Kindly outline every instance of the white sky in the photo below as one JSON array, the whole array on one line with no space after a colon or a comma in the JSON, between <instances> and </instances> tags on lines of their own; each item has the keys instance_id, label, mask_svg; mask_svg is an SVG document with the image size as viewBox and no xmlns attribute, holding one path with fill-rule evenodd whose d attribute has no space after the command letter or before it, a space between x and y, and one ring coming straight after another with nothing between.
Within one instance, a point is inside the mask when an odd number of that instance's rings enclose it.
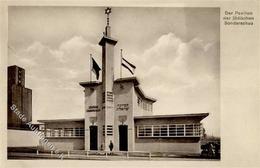
<instances>
[{"instance_id":1,"label":"white sky","mask_svg":"<svg viewBox=\"0 0 260 168\"><path fill-rule=\"evenodd\" d=\"M124 57L137 66L136 75L140 80L142 88L148 96L154 97L158 100L154 105L154 114L176 114L209 112L210 116L203 120L204 125L208 134L220 135L219 79L219 27L219 8L112 8L110 23L112 30L112 37L118 40L115 50L115 78L119 77L120 57L120 49L123 48ZM9 51L8 64L22 66L26 71L26 87L33 89L33 120L44 119L69 118L84 118L84 95L83 90L78 83L89 80L89 54L91 53L101 67L101 48L98 43L102 36L106 23L105 8L95 7L9 7ZM123 77L132 75L124 69Z\"/></svg>"}]
</instances>

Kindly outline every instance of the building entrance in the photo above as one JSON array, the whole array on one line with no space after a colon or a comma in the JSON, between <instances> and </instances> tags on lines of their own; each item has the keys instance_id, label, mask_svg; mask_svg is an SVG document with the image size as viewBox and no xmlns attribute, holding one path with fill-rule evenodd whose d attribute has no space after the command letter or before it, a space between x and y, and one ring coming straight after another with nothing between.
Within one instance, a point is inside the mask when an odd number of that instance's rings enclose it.
<instances>
[{"instance_id":1,"label":"building entrance","mask_svg":"<svg viewBox=\"0 0 260 168\"><path fill-rule=\"evenodd\" d=\"M90 150L98 150L98 127L96 126L92 126L88 127L90 128Z\"/></svg>"},{"instance_id":2,"label":"building entrance","mask_svg":"<svg viewBox=\"0 0 260 168\"><path fill-rule=\"evenodd\" d=\"M122 151L128 151L128 126L126 125L119 125L119 150Z\"/></svg>"}]
</instances>

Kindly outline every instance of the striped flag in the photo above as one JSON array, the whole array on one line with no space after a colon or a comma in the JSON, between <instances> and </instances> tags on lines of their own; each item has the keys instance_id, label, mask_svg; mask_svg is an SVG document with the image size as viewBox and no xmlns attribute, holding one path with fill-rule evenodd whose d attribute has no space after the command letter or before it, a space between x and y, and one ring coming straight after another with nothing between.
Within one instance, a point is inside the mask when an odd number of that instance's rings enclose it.
<instances>
[{"instance_id":1,"label":"striped flag","mask_svg":"<svg viewBox=\"0 0 260 168\"><path fill-rule=\"evenodd\" d=\"M136 68L137 67L122 57L122 61L121 65L130 71L131 74L134 74L134 72Z\"/></svg>"}]
</instances>

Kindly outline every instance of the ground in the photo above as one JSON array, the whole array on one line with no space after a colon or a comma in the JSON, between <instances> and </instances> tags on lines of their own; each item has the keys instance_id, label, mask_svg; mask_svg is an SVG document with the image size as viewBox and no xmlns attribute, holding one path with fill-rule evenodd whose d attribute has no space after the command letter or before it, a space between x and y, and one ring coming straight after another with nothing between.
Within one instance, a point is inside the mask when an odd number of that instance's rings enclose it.
<instances>
[{"instance_id":1,"label":"ground","mask_svg":"<svg viewBox=\"0 0 260 168\"><path fill-rule=\"evenodd\" d=\"M121 155L115 154L106 154L108 155L102 154L89 154L89 155L77 153L70 154L64 153L63 155L63 159L78 160L102 160L106 161L113 160L111 161L122 160L152 160L157 161L155 160L162 161L173 161L177 160L186 161L206 161L210 160L215 161L220 161L217 159L208 159L202 158L199 156L184 156L178 155L160 156L145 154L147 155L141 155L131 154L127 155L126 153ZM20 159L24 160L45 159L60 159L58 154L44 153L32 153L12 152L8 152L8 159Z\"/></svg>"}]
</instances>

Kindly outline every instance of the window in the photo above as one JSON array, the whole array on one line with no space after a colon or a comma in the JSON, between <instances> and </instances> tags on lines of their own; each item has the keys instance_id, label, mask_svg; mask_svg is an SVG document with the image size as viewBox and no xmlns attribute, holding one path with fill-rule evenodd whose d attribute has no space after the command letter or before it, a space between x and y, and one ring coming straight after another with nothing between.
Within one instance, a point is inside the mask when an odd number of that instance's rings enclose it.
<instances>
[{"instance_id":1,"label":"window","mask_svg":"<svg viewBox=\"0 0 260 168\"><path fill-rule=\"evenodd\" d=\"M152 126L138 126L138 136L145 137L151 137L152 135Z\"/></svg>"},{"instance_id":2,"label":"window","mask_svg":"<svg viewBox=\"0 0 260 168\"><path fill-rule=\"evenodd\" d=\"M103 136L105 136L105 125L103 125Z\"/></svg>"},{"instance_id":3,"label":"window","mask_svg":"<svg viewBox=\"0 0 260 168\"><path fill-rule=\"evenodd\" d=\"M144 102L144 110L147 110L147 103Z\"/></svg>"},{"instance_id":4,"label":"window","mask_svg":"<svg viewBox=\"0 0 260 168\"><path fill-rule=\"evenodd\" d=\"M58 132L60 132L59 129L55 128L57 129L54 129L54 137L58 137L60 133Z\"/></svg>"},{"instance_id":5,"label":"window","mask_svg":"<svg viewBox=\"0 0 260 168\"><path fill-rule=\"evenodd\" d=\"M193 124L189 124L185 125L185 132L186 136L193 136Z\"/></svg>"},{"instance_id":6,"label":"window","mask_svg":"<svg viewBox=\"0 0 260 168\"><path fill-rule=\"evenodd\" d=\"M160 126L153 126L153 136L160 136Z\"/></svg>"},{"instance_id":7,"label":"window","mask_svg":"<svg viewBox=\"0 0 260 168\"><path fill-rule=\"evenodd\" d=\"M195 136L201 136L202 134L202 126L199 124L194 124L194 133L193 131L194 135Z\"/></svg>"},{"instance_id":8,"label":"window","mask_svg":"<svg viewBox=\"0 0 260 168\"><path fill-rule=\"evenodd\" d=\"M167 127L167 125L162 125L161 128L161 136L167 136L168 132Z\"/></svg>"},{"instance_id":9,"label":"window","mask_svg":"<svg viewBox=\"0 0 260 168\"><path fill-rule=\"evenodd\" d=\"M61 128L59 128L59 136L62 137L64 136L64 130Z\"/></svg>"},{"instance_id":10,"label":"window","mask_svg":"<svg viewBox=\"0 0 260 168\"><path fill-rule=\"evenodd\" d=\"M152 136L152 126L145 126L144 129L145 136Z\"/></svg>"},{"instance_id":11,"label":"window","mask_svg":"<svg viewBox=\"0 0 260 168\"><path fill-rule=\"evenodd\" d=\"M112 137L113 133L113 126L111 125L107 125L107 135L111 135Z\"/></svg>"},{"instance_id":12,"label":"window","mask_svg":"<svg viewBox=\"0 0 260 168\"><path fill-rule=\"evenodd\" d=\"M138 136L145 136L144 126L139 126L138 131Z\"/></svg>"},{"instance_id":13,"label":"window","mask_svg":"<svg viewBox=\"0 0 260 168\"><path fill-rule=\"evenodd\" d=\"M200 123L195 123L197 124L177 124L159 125L138 125L137 128L137 136L140 137L200 137L201 135L201 133L202 127Z\"/></svg>"},{"instance_id":14,"label":"window","mask_svg":"<svg viewBox=\"0 0 260 168\"><path fill-rule=\"evenodd\" d=\"M63 132L62 128L57 128L53 129L51 133L53 137L59 137L63 136Z\"/></svg>"},{"instance_id":15,"label":"window","mask_svg":"<svg viewBox=\"0 0 260 168\"><path fill-rule=\"evenodd\" d=\"M40 131L44 131L45 127L44 125L39 125L39 129Z\"/></svg>"},{"instance_id":16,"label":"window","mask_svg":"<svg viewBox=\"0 0 260 168\"><path fill-rule=\"evenodd\" d=\"M75 128L75 136L79 136L80 134L80 128Z\"/></svg>"},{"instance_id":17,"label":"window","mask_svg":"<svg viewBox=\"0 0 260 168\"><path fill-rule=\"evenodd\" d=\"M51 129L46 129L46 137L50 137L51 135Z\"/></svg>"},{"instance_id":18,"label":"window","mask_svg":"<svg viewBox=\"0 0 260 168\"><path fill-rule=\"evenodd\" d=\"M63 128L65 129L61 128L56 128L52 129L46 129L46 137L81 137L85 135L85 131L84 128Z\"/></svg>"},{"instance_id":19,"label":"window","mask_svg":"<svg viewBox=\"0 0 260 168\"><path fill-rule=\"evenodd\" d=\"M55 137L55 133L54 129L51 129L51 136L54 137Z\"/></svg>"},{"instance_id":20,"label":"window","mask_svg":"<svg viewBox=\"0 0 260 168\"><path fill-rule=\"evenodd\" d=\"M176 125L169 125L169 136L176 136L177 134L176 129Z\"/></svg>"},{"instance_id":21,"label":"window","mask_svg":"<svg viewBox=\"0 0 260 168\"><path fill-rule=\"evenodd\" d=\"M69 137L73 136L73 128L65 128L64 131L64 136L68 136Z\"/></svg>"},{"instance_id":22,"label":"window","mask_svg":"<svg viewBox=\"0 0 260 168\"><path fill-rule=\"evenodd\" d=\"M184 125L182 124L178 124L177 127L177 136L184 136Z\"/></svg>"},{"instance_id":23,"label":"window","mask_svg":"<svg viewBox=\"0 0 260 168\"><path fill-rule=\"evenodd\" d=\"M148 111L152 111L152 104L148 103L147 105L148 107Z\"/></svg>"},{"instance_id":24,"label":"window","mask_svg":"<svg viewBox=\"0 0 260 168\"><path fill-rule=\"evenodd\" d=\"M152 104L148 102L143 101L142 98L138 97L137 98L137 103L139 107L147 111L152 111Z\"/></svg>"},{"instance_id":25,"label":"window","mask_svg":"<svg viewBox=\"0 0 260 168\"><path fill-rule=\"evenodd\" d=\"M75 128L75 136L84 136L84 128Z\"/></svg>"}]
</instances>

